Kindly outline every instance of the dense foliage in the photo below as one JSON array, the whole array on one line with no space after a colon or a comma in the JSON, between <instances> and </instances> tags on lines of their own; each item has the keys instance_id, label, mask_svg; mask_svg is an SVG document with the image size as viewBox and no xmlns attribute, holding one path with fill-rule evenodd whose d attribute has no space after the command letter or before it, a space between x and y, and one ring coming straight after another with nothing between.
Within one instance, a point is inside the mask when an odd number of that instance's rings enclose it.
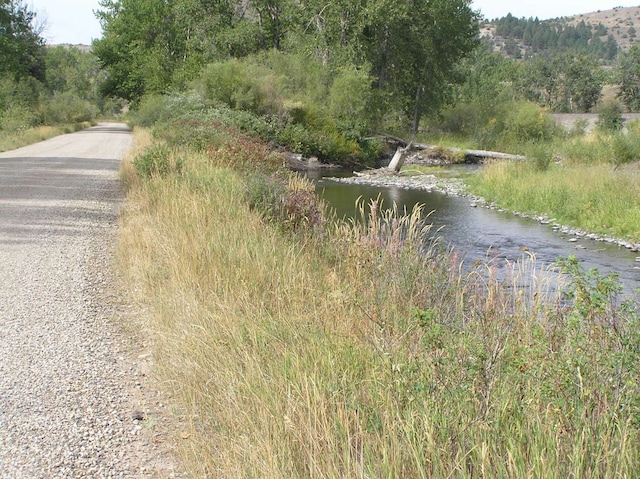
<instances>
[{"instance_id":1,"label":"dense foliage","mask_svg":"<svg viewBox=\"0 0 640 479\"><path fill-rule=\"evenodd\" d=\"M95 56L89 52L61 46L47 47L41 36L42 28L38 23L35 15L24 1L2 0L0 4L0 131L12 135L29 128L44 124L69 124L93 120L99 112L108 113L116 109L116 103L101 96L98 87L103 77Z\"/></svg>"},{"instance_id":2,"label":"dense foliage","mask_svg":"<svg viewBox=\"0 0 640 479\"><path fill-rule=\"evenodd\" d=\"M196 78L205 65L243 58L265 51L274 50L304 58L308 67L321 66L330 82L345 71L358 72L371 76L370 84L364 87L375 94L378 110L402 116L404 127L413 125L414 132L423 113L436 109L444 100L450 84L454 79L453 70L456 63L475 47L477 34L477 17L468 0L453 0L396 2L389 0L369 0L329 3L315 1L269 0L205 2L201 0L174 0L163 2L147 0L102 0L100 16L105 36L94 43L94 50L109 76L103 87L104 93L119 96L135 103L146 94L161 93L184 87L185 83Z\"/></svg>"},{"instance_id":3,"label":"dense foliage","mask_svg":"<svg viewBox=\"0 0 640 479\"><path fill-rule=\"evenodd\" d=\"M0 76L11 76L15 79L30 77L40 80L44 80L44 42L40 36L40 29L34 24L35 16L23 2L14 0L0 0Z\"/></svg>"},{"instance_id":4,"label":"dense foliage","mask_svg":"<svg viewBox=\"0 0 640 479\"><path fill-rule=\"evenodd\" d=\"M620 86L620 97L625 106L632 111L640 111L640 45L634 45L630 50L622 55L619 62Z\"/></svg>"}]
</instances>

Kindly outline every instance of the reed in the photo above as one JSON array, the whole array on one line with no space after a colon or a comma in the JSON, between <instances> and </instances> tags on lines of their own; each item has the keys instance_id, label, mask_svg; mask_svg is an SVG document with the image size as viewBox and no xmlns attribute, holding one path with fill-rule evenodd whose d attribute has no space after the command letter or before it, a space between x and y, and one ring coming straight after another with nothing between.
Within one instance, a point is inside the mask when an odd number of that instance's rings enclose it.
<instances>
[{"instance_id":1,"label":"reed","mask_svg":"<svg viewBox=\"0 0 640 479\"><path fill-rule=\"evenodd\" d=\"M638 316L634 309L595 308L608 302L608 295L596 297L589 285L584 283L579 298L595 297L579 310L562 301L549 285L551 271L528 257L518 264L499 266L511 272L500 282L494 264L478 264L468 272L451 252L438 246L437 234L419 209L404 213L374 202L360 205L361 220L347 224L328 221L312 233L294 232L249 206L248 182L231 166L225 143L208 152L170 151L183 162L181 170L128 181L129 193L122 219L118 258L133 299L140 304L139 320L155 350L156 375L174 398L174 408L187 422L188 433L178 440L182 459L192 477L267 478L632 477L640 468L640 450L633 446L639 439L640 407ZM297 192L305 188L294 179L285 188ZM575 278L587 278L579 269L571 270ZM136 172L124 163L125 178Z\"/></svg>"}]
</instances>

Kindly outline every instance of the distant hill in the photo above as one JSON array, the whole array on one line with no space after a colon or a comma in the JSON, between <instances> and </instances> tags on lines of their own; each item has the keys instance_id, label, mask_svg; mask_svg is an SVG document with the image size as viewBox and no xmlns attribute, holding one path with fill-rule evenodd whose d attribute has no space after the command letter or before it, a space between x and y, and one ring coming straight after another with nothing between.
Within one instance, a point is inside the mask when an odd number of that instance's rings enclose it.
<instances>
[{"instance_id":1,"label":"distant hill","mask_svg":"<svg viewBox=\"0 0 640 479\"><path fill-rule=\"evenodd\" d=\"M486 20L481 26L480 34L484 41L490 43L493 49L513 58L524 58L547 51L575 51L593 55L606 62L614 61L619 51L625 51L632 45L640 41L640 6L636 7L623 7L542 21L536 18L517 18L511 15L493 20Z\"/></svg>"},{"instance_id":2,"label":"distant hill","mask_svg":"<svg viewBox=\"0 0 640 479\"><path fill-rule=\"evenodd\" d=\"M67 48L75 48L84 52L90 52L92 48L91 45L79 44L75 44L61 43L63 44L58 44L46 45L52 47L61 46Z\"/></svg>"},{"instance_id":3,"label":"distant hill","mask_svg":"<svg viewBox=\"0 0 640 479\"><path fill-rule=\"evenodd\" d=\"M603 24L609 33L613 35L620 48L626 51L630 46L639 41L638 35L640 35L640 6L635 7L620 7L612 9L577 15L565 19L569 24L576 25L583 21L587 24L596 25Z\"/></svg>"}]
</instances>

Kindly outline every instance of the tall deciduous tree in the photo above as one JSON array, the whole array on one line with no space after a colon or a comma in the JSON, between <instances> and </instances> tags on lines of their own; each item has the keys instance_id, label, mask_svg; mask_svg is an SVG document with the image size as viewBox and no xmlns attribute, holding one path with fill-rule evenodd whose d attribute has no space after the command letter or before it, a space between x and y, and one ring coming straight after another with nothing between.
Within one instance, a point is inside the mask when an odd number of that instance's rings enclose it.
<instances>
[{"instance_id":1,"label":"tall deciduous tree","mask_svg":"<svg viewBox=\"0 0 640 479\"><path fill-rule=\"evenodd\" d=\"M453 79L456 64L477 46L478 20L477 14L470 8L470 0L410 0L402 3L391 0L371 1L366 11L366 22L362 38L368 61L373 67L373 73L378 79L378 85L411 119L412 134L416 133L423 114L440 106Z\"/></svg>"},{"instance_id":2,"label":"tall deciduous tree","mask_svg":"<svg viewBox=\"0 0 640 479\"><path fill-rule=\"evenodd\" d=\"M26 4L19 0L0 0L0 74L10 74L16 79L27 77L32 77L43 82L45 76L44 51L44 42L40 35L41 31L34 23L35 15Z\"/></svg>"},{"instance_id":3,"label":"tall deciduous tree","mask_svg":"<svg viewBox=\"0 0 640 479\"><path fill-rule=\"evenodd\" d=\"M640 111L640 45L634 45L625 53L619 56L619 63L618 67L620 78L621 88L619 96L622 101L627 108L632 111Z\"/></svg>"},{"instance_id":4,"label":"tall deciduous tree","mask_svg":"<svg viewBox=\"0 0 640 479\"><path fill-rule=\"evenodd\" d=\"M139 99L145 92L164 92L170 87L174 68L184 57L184 45L183 38L177 34L172 8L173 0L101 0L100 5L103 9L98 14L103 30L103 38L93 42L93 50L100 60L101 64L108 74L108 78L103 85L104 93L130 100Z\"/></svg>"},{"instance_id":5,"label":"tall deciduous tree","mask_svg":"<svg viewBox=\"0 0 640 479\"><path fill-rule=\"evenodd\" d=\"M263 49L309 54L333 71L343 71L344 66L371 73L382 98L390 99L390 108L401 108L412 121L415 132L421 117L426 111L439 105L452 79L456 63L474 48L477 42L477 15L470 7L470 0L355 0L100 0L103 10L99 13L104 32L103 39L94 42L94 50L109 74L106 92L131 100L139 99L145 92L161 92L177 83L176 72L193 72L207 62L241 56Z\"/></svg>"},{"instance_id":6,"label":"tall deciduous tree","mask_svg":"<svg viewBox=\"0 0 640 479\"><path fill-rule=\"evenodd\" d=\"M578 57L568 56L564 57L566 61L566 68L563 75L564 84L565 104L568 111L589 112L598 102L602 96L603 79L604 77L602 69L597 60L593 57L583 55Z\"/></svg>"}]
</instances>

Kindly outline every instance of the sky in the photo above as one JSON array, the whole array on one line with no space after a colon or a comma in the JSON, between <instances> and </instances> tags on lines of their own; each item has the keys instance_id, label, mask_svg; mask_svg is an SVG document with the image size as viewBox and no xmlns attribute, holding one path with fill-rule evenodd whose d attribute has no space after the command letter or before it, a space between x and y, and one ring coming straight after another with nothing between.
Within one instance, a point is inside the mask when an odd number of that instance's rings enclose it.
<instances>
[{"instance_id":1,"label":"sky","mask_svg":"<svg viewBox=\"0 0 640 479\"><path fill-rule=\"evenodd\" d=\"M98 0L26 0L32 11L36 12L40 21L45 21L47 26L43 35L48 44L68 43L75 44L90 44L92 39L101 37L101 28L92 11L99 9ZM537 17L543 19L553 18L610 9L619 6L640 6L640 0L515 0L511 1L499 0L473 0L472 8L481 12L484 17L491 19L505 16L509 13L517 17Z\"/></svg>"}]
</instances>

